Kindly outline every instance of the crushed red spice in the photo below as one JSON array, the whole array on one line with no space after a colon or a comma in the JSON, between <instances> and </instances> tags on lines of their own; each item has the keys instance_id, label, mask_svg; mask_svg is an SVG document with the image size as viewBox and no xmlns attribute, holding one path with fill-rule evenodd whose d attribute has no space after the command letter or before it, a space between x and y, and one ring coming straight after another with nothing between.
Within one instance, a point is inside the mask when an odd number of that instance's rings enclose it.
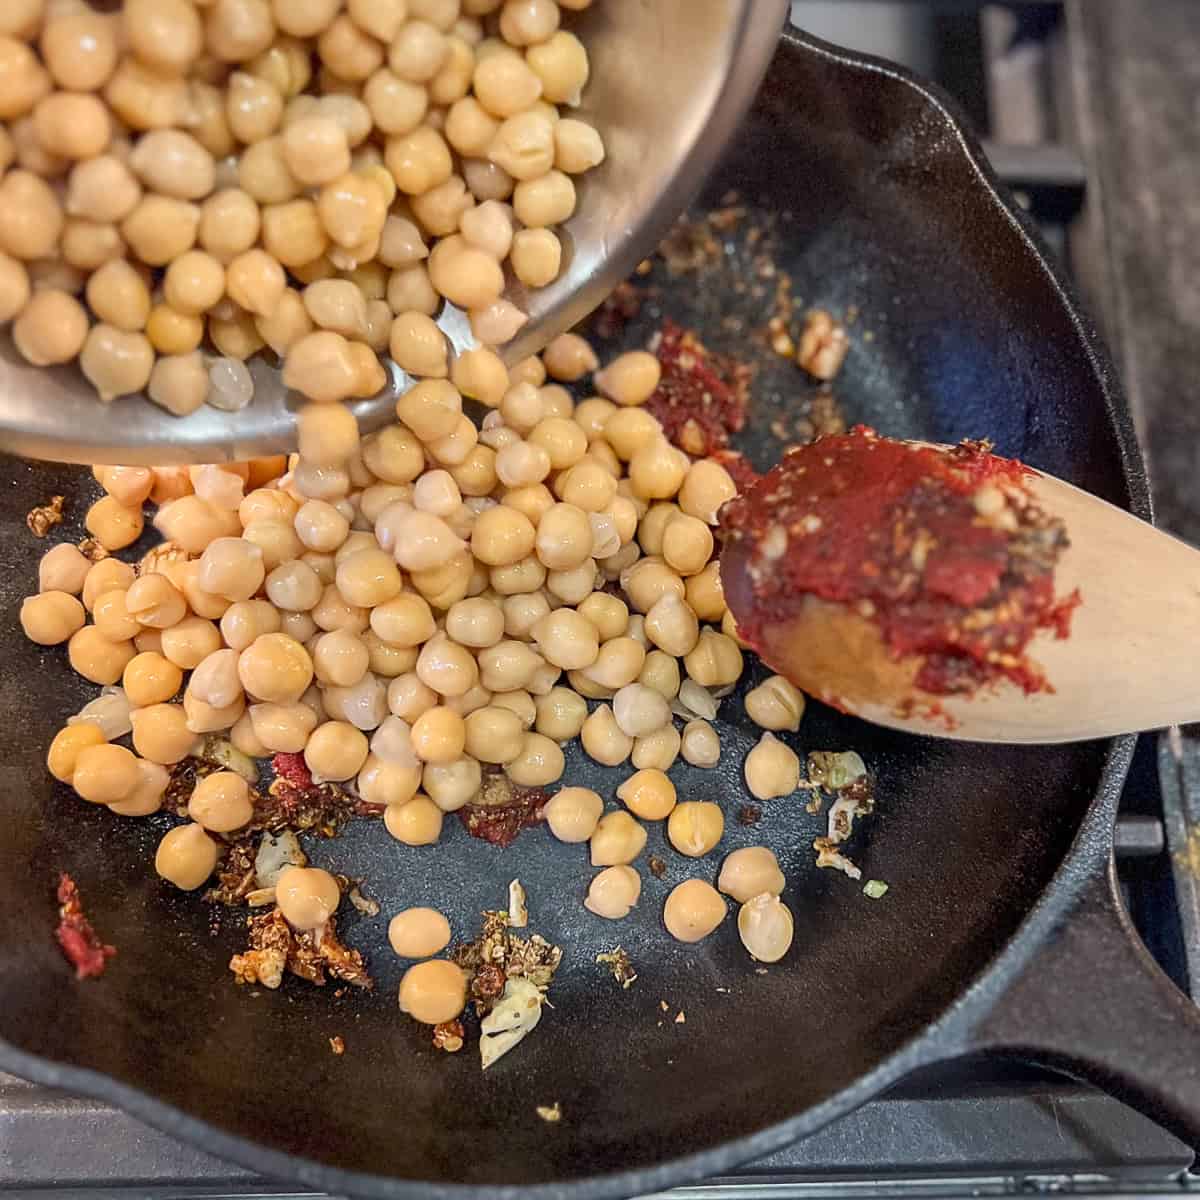
<instances>
[{"instance_id":1,"label":"crushed red spice","mask_svg":"<svg viewBox=\"0 0 1200 1200\"><path fill-rule=\"evenodd\" d=\"M470 835L501 848L509 846L523 830L542 821L542 811L550 796L544 789L523 787L512 783L501 770L485 770L480 791L475 801L468 803L458 810L459 818Z\"/></svg>"},{"instance_id":2,"label":"crushed red spice","mask_svg":"<svg viewBox=\"0 0 1200 1200\"><path fill-rule=\"evenodd\" d=\"M1026 466L992 454L987 443L967 441L948 452L887 439L860 425L850 432L790 450L781 464L722 510L722 527L727 538L746 539L753 548L748 566L754 601L736 614L740 636L753 647L763 647L765 630L794 614L806 596L849 606L878 625L888 650L894 657L921 656L916 687L939 695L971 693L992 680L1007 679L1028 692L1052 689L1025 652L1036 631L1048 629L1065 638L1078 594L1059 601L1054 592L1054 566L1069 543L1063 522L1041 510L1028 494Z\"/></svg>"},{"instance_id":3,"label":"crushed red spice","mask_svg":"<svg viewBox=\"0 0 1200 1200\"><path fill-rule=\"evenodd\" d=\"M57 890L57 899L59 906L59 923L55 931L55 936L64 955L74 968L77 980L98 977L104 972L108 959L116 956L117 948L103 942L84 913L81 895L75 882L69 874L64 872L60 874Z\"/></svg>"},{"instance_id":4,"label":"crushed red spice","mask_svg":"<svg viewBox=\"0 0 1200 1200\"><path fill-rule=\"evenodd\" d=\"M667 319L651 346L662 368L659 384L644 407L661 422L666 437L685 452L696 457L707 456L728 446L730 435L741 430L745 424L752 373L751 367L730 356L709 351L694 333Z\"/></svg>"}]
</instances>

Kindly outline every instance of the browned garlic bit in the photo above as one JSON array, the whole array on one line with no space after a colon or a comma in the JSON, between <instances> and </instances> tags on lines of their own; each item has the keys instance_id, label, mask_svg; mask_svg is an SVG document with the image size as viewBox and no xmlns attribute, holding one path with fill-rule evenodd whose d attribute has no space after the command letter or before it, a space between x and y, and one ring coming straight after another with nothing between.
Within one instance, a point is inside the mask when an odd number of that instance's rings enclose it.
<instances>
[{"instance_id":1,"label":"browned garlic bit","mask_svg":"<svg viewBox=\"0 0 1200 1200\"><path fill-rule=\"evenodd\" d=\"M0 42L0 104L6 172L0 180L0 321L12 322L15 345L26 360L40 366L77 360L102 402L141 391L172 414L186 415L206 402L235 413L253 398L253 381L243 361L265 350L283 362L285 382L321 405L374 394L387 382L378 354L385 351L414 376L446 377L447 345L432 319L444 299L464 309L480 346L496 346L515 335L527 318L503 296L505 266L529 289L555 280L564 258L558 227L576 208L575 180L605 158L601 134L582 120L564 116L579 104L590 71L586 47L560 24L560 6L551 0L411 6L378 0L342 4L126 0L111 13L69 4L30 6L29 20L5 22ZM353 419L336 407L302 413L301 440L306 461L335 468L358 447ZM595 366L594 356L567 340L555 351L560 378L576 377ZM474 396L491 368L484 358L454 381Z\"/></svg>"}]
</instances>

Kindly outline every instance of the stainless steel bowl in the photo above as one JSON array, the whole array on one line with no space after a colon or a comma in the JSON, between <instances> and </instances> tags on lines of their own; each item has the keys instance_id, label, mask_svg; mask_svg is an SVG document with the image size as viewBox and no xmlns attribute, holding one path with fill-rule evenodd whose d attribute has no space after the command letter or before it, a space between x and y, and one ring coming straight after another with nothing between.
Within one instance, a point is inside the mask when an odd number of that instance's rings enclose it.
<instances>
[{"instance_id":1,"label":"stainless steel bowl","mask_svg":"<svg viewBox=\"0 0 1200 1200\"><path fill-rule=\"evenodd\" d=\"M502 353L510 363L536 351L591 311L659 240L699 187L748 109L770 59L788 9L787 0L598 0L576 27L589 48L593 73L578 114L602 130L608 151L605 162L581 180L578 209L564 228L565 267L558 281L528 295L515 283L507 294L530 314L530 321ZM173 417L141 396L126 396L104 406L76 367L35 368L22 361L7 334L0 341L0 447L29 457L86 463L154 464L235 460L294 449L294 412L303 399L283 387L278 371L263 360L251 363L255 397L245 410L230 414L207 406L184 418ZM392 419L395 399L411 382L402 370L389 363L389 386L377 396L351 405L365 433ZM473 343L465 315L447 304L437 320L457 353Z\"/></svg>"}]
</instances>

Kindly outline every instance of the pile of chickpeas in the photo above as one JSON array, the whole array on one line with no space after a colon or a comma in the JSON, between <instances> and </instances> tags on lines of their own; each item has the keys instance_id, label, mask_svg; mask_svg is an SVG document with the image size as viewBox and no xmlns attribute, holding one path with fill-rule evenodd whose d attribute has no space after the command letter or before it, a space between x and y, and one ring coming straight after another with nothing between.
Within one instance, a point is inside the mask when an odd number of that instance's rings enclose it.
<instances>
[{"instance_id":1,"label":"pile of chickpeas","mask_svg":"<svg viewBox=\"0 0 1200 1200\"><path fill-rule=\"evenodd\" d=\"M373 395L386 383L381 352L415 375L444 380L449 374L446 345L433 320L444 299L464 309L480 346L502 345L527 319L503 294L506 267L527 288L543 287L559 275L564 250L556 230L577 204L574 179L604 159L603 141L593 126L561 113L578 104L590 70L585 46L561 24L562 10L584 10L592 0L129 0L111 13L79 0L9 0L0 12L0 322L9 322L18 352L37 367L76 361L103 401L141 391L173 414L186 415L207 401L231 411L245 405L254 389L243 361L264 350L279 357L287 384L319 404ZM333 411L309 425L347 428Z\"/></svg>"},{"instance_id":2,"label":"pile of chickpeas","mask_svg":"<svg viewBox=\"0 0 1200 1200\"><path fill-rule=\"evenodd\" d=\"M723 596L713 539L719 511L737 489L723 465L678 451L643 404L659 384L659 363L646 351L624 353L602 371L587 340L568 333L510 371L485 347L456 358L451 379L425 379L398 401L398 423L360 440L351 420L337 440L305 414L298 456L232 465L161 469L98 466L94 473L106 494L88 510L85 526L100 546L117 553L143 535L143 503L158 505L153 524L166 540L133 567L113 556L91 564L72 544L57 545L41 560L39 593L23 602L25 634L42 645L66 644L71 667L97 685L121 685L131 707L132 750L111 742L94 722L70 723L54 740L47 759L51 773L87 800L129 817L157 812L172 766L196 750L200 736L221 733L245 756L302 753L314 780L340 782L383 809L387 833L409 847L437 843L445 815L478 798L485 767L500 767L516 786L554 790L543 811L551 836L588 845L595 874L582 901L598 917L620 920L638 903L647 823L663 821L673 850L701 864L721 846L725 818L720 805L701 799L679 800L668 772L676 759L711 768L721 755L713 717L744 671L743 649ZM689 943L710 935L737 901L741 939L757 960L773 963L792 943L792 915L778 898L785 883L771 850L754 846L728 855L715 882L691 878L670 892L662 916L670 935ZM233 770L199 782L188 806L190 821L167 832L155 858L158 873L182 889L201 888L252 810L245 781ZM790 795L800 784L800 759L777 734L799 729L805 697L776 675L746 693L746 712L765 732L744 763L748 790L759 800ZM399 955L427 958L401 1001L420 1020L448 1021L467 995L456 966L433 956L448 944L448 924L434 911L398 915L389 932ZM281 911L297 928L316 928L337 908L336 880L307 868L276 888ZM633 769L616 789L617 809L588 787L561 786L565 743L576 737L595 762ZM489 406L479 430L461 411L465 392Z\"/></svg>"}]
</instances>

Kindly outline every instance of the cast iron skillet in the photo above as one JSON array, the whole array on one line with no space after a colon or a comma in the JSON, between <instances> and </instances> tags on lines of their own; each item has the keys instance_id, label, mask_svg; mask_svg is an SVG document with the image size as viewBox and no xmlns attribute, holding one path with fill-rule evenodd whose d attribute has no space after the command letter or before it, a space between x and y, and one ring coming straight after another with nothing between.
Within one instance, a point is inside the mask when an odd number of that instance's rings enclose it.
<instances>
[{"instance_id":1,"label":"cast iron skillet","mask_svg":"<svg viewBox=\"0 0 1200 1200\"><path fill-rule=\"evenodd\" d=\"M348 938L370 955L380 986L370 998L287 983L280 994L239 990L225 971L238 921L227 917L215 935L197 901L173 894L153 877L151 850L168 819L120 821L47 782L43 748L84 693L68 678L60 652L41 653L10 632L1 677L0 783L7 809L0 843L0 1068L116 1102L150 1123L273 1177L292 1178L318 1189L382 1197L461 1194L485 1185L493 1196L559 1197L643 1194L729 1168L814 1131L922 1065L979 1050L1003 1050L1075 1071L1200 1143L1200 1017L1158 971L1133 936L1112 879L1111 827L1131 741L1017 749L906 739L812 706L794 743L800 748L858 748L879 779L880 813L856 851L866 874L892 886L883 901L869 902L845 876L815 871L807 848L820 820L783 800L751 831L730 820L726 846L764 841L781 853L798 932L790 956L759 976L738 945L732 919L707 941L690 949L670 941L658 927L665 891L687 872L677 854L660 882L646 873L637 915L618 926L585 915L583 849L555 845L543 829L501 852L471 841L453 821L437 850L402 850L373 823L316 849L318 858L367 877L385 916L348 924ZM1144 515L1149 514L1145 474L1104 353L942 98L898 69L790 35L713 194L738 187L749 199L793 214L782 259L805 302L861 309L859 331L840 388L851 414L890 433L952 441L964 435L992 435L999 447ZM553 1009L528 1041L482 1077L473 1048L454 1057L434 1053L424 1032L398 1017L392 997L401 967L383 946L386 915L407 903L435 902L450 912L459 935L472 932L479 909L504 905L505 883L518 874L527 883L533 927L565 945L570 957L552 991ZM20 519L50 491L81 492L68 470L9 463L4 495L4 628L12 630L39 551ZM68 869L78 881L98 928L120 948L99 982L76 984L52 939L56 872ZM740 762L753 737L733 700L718 772L676 771L681 791L720 799L731 812L741 800ZM627 992L591 963L594 953L619 942L641 977ZM567 777L612 792L615 780L569 755ZM712 298L686 282L662 303L690 311ZM559 1124L545 1124L535 1105L561 1103ZM326 1040L341 1035L347 1052L333 1057ZM716 862L687 863L711 879Z\"/></svg>"}]
</instances>

